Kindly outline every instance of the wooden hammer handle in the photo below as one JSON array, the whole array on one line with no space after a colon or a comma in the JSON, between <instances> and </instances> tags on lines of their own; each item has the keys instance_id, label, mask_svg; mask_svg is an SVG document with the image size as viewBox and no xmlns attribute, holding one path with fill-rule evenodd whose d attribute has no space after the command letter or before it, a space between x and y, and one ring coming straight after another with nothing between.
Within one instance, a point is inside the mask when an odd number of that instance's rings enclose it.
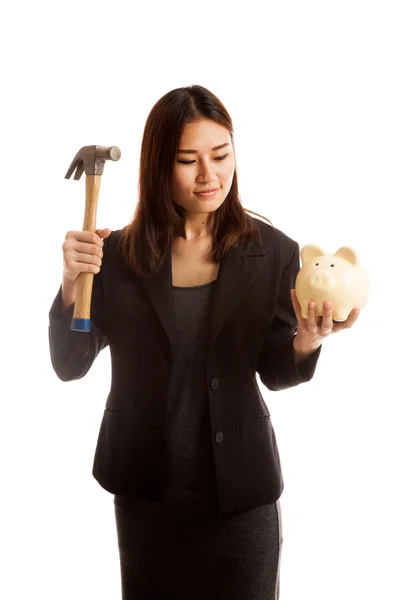
<instances>
[{"instance_id":1,"label":"wooden hammer handle","mask_svg":"<svg viewBox=\"0 0 400 600\"><path fill-rule=\"evenodd\" d=\"M85 272L78 275L74 310L70 328L75 331L89 332L91 328L90 316L91 302L94 273ZM82 231L96 232L96 222L98 199L101 180L101 175L86 175L86 191L84 221Z\"/></svg>"}]
</instances>

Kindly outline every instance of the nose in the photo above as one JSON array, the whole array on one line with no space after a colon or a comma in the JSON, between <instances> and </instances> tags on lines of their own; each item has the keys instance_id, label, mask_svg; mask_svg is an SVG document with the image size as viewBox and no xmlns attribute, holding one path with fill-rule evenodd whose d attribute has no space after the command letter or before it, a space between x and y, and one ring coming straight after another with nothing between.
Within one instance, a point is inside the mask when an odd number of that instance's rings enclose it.
<instances>
[{"instance_id":1,"label":"nose","mask_svg":"<svg viewBox=\"0 0 400 600\"><path fill-rule=\"evenodd\" d=\"M199 172L197 177L197 181L203 183L209 184L215 181L216 179L216 175L213 169L212 170L212 165L207 161L204 161L200 162Z\"/></svg>"},{"instance_id":2,"label":"nose","mask_svg":"<svg viewBox=\"0 0 400 600\"><path fill-rule=\"evenodd\" d=\"M332 292L334 288L335 284L335 279L330 273L326 272L318 272L320 273L315 273L310 276L309 281L309 285L311 289L322 292L327 293Z\"/></svg>"}]
</instances>

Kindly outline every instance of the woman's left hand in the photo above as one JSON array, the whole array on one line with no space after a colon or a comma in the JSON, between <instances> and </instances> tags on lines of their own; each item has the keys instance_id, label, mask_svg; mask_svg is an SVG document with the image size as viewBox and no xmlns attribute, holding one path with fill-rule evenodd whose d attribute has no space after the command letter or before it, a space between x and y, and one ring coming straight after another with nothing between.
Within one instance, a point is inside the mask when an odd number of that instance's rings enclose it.
<instances>
[{"instance_id":1,"label":"woman's left hand","mask_svg":"<svg viewBox=\"0 0 400 600\"><path fill-rule=\"evenodd\" d=\"M355 307L350 313L347 319L342 322L333 322L332 315L333 310L330 302L325 301L323 307L323 317L316 317L316 302L310 301L308 307L308 318L303 318L301 314L301 308L296 296L296 292L292 288L291 293L292 300L298 323L297 335L294 337L293 346L296 352L300 355L307 355L315 351L330 334L352 327L359 315L360 309Z\"/></svg>"}]
</instances>

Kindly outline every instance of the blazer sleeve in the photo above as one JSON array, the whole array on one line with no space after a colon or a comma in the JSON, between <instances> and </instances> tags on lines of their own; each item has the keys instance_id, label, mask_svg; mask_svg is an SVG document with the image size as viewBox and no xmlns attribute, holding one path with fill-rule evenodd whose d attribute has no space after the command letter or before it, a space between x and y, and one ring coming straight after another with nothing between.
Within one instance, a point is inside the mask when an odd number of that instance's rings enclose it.
<instances>
[{"instance_id":1,"label":"blazer sleeve","mask_svg":"<svg viewBox=\"0 0 400 600\"><path fill-rule=\"evenodd\" d=\"M307 358L296 366L294 358L293 340L296 334L298 325L290 294L290 290L295 288L295 280L300 269L299 246L296 242L296 247L291 259L284 272L281 279L274 318L267 335L266 340L258 359L257 371L263 384L269 389L273 391L283 390L311 380L313 376L321 351L322 345Z\"/></svg>"},{"instance_id":2,"label":"blazer sleeve","mask_svg":"<svg viewBox=\"0 0 400 600\"><path fill-rule=\"evenodd\" d=\"M70 327L74 309L74 303L65 310L62 303L62 288L61 284L50 308L48 332L51 362L54 370L59 379L65 382L82 378L86 375L100 351L108 346L108 340L103 331L102 319L103 307L103 275L104 265L107 258L107 252L110 236L104 239L102 265L99 273L94 275L91 302L91 332L84 332L72 331Z\"/></svg>"}]
</instances>

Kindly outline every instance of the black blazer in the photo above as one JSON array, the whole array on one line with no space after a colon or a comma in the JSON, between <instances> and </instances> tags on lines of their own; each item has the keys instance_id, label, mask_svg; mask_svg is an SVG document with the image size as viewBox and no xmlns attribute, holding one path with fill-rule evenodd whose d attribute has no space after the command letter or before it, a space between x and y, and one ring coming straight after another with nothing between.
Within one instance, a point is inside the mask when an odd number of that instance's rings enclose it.
<instances>
[{"instance_id":1,"label":"black blazer","mask_svg":"<svg viewBox=\"0 0 400 600\"><path fill-rule=\"evenodd\" d=\"M274 502L279 498L284 488L278 449L269 411L256 381L256 371L265 387L273 391L282 390L310 380L313 376L321 347L299 366L295 366L293 346L297 323L290 296L300 264L298 244L283 233L255 218L262 235L262 244L245 250L243 243L222 258L215 288L209 327L207 368L204 374L207 383L216 483L221 514ZM116 230L104 242L101 272L94 277L91 312L92 329L89 334L69 330L74 306L63 311L60 287L49 312L49 338L51 361L56 374L63 382L82 378L89 370L99 352L109 345L111 355L112 379L99 432L92 473L102 487L113 494L128 494L154 501L161 501L163 476L162 467L164 427L170 370L173 361L172 276L170 250L158 274L147 280L135 276L124 267L118 256L116 245L121 230Z\"/></svg>"}]
</instances>

